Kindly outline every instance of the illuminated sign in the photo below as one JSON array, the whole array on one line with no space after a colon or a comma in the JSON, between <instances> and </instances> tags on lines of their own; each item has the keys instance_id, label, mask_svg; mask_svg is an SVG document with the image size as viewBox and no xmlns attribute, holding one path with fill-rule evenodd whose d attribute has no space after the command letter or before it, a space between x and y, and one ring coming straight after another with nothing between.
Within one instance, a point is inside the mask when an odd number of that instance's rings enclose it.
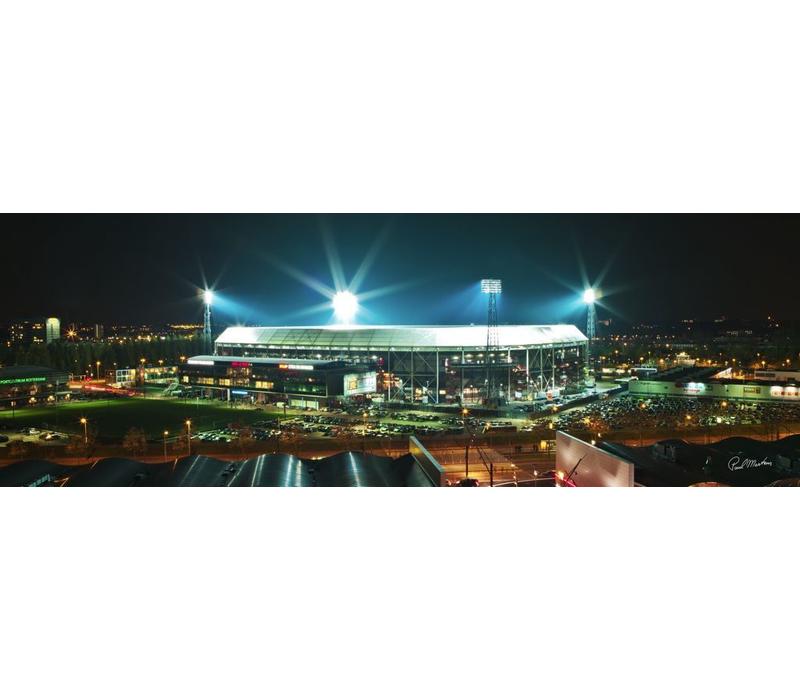
<instances>
[{"instance_id":1,"label":"illuminated sign","mask_svg":"<svg viewBox=\"0 0 800 700\"><path fill-rule=\"evenodd\" d=\"M234 395L242 396L246 396L250 393L248 391L238 390L234 390L230 392Z\"/></svg>"},{"instance_id":2,"label":"illuminated sign","mask_svg":"<svg viewBox=\"0 0 800 700\"><path fill-rule=\"evenodd\" d=\"M282 364L279 364L279 369L287 370L310 371L314 371L314 366L312 365Z\"/></svg>"},{"instance_id":3,"label":"illuminated sign","mask_svg":"<svg viewBox=\"0 0 800 700\"><path fill-rule=\"evenodd\" d=\"M248 368L252 367L252 363L248 362L236 361L232 362L231 363L231 367L234 368Z\"/></svg>"},{"instance_id":4,"label":"illuminated sign","mask_svg":"<svg viewBox=\"0 0 800 700\"><path fill-rule=\"evenodd\" d=\"M32 383L39 382L43 382L47 381L45 377L30 377L28 378L0 379L0 385L19 384Z\"/></svg>"},{"instance_id":5,"label":"illuminated sign","mask_svg":"<svg viewBox=\"0 0 800 700\"><path fill-rule=\"evenodd\" d=\"M347 397L355 395L375 393L377 390L377 372L368 372L370 373L350 374L344 375L344 396Z\"/></svg>"},{"instance_id":6,"label":"illuminated sign","mask_svg":"<svg viewBox=\"0 0 800 700\"><path fill-rule=\"evenodd\" d=\"M214 361L210 360L203 360L192 358L188 360L188 365L210 366L214 366Z\"/></svg>"}]
</instances>

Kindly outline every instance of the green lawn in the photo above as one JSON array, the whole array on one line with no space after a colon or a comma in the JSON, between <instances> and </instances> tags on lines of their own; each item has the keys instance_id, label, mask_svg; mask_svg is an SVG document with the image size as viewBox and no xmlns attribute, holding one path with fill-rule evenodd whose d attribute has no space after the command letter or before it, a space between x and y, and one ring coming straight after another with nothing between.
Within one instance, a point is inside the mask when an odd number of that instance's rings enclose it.
<instances>
[{"instance_id":1,"label":"green lawn","mask_svg":"<svg viewBox=\"0 0 800 700\"><path fill-rule=\"evenodd\" d=\"M150 439L160 439L166 429L173 436L186 431L185 419L192 419L194 431L222 427L232 423L247 424L269 417L269 413L243 409L229 408L216 403L160 399L125 398L88 402L63 403L56 407L50 406L17 410L13 418L10 410L0 412L0 425L15 427L43 427L75 433L82 431L80 417L86 417L99 434L100 440L120 439L130 427L143 428Z\"/></svg>"}]
</instances>

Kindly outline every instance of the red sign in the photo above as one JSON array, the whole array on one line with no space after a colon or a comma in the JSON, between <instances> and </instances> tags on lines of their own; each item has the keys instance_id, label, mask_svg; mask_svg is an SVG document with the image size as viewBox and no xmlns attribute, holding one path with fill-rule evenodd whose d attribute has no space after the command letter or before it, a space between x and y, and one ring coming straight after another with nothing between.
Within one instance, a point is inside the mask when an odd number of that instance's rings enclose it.
<instances>
[{"instance_id":1,"label":"red sign","mask_svg":"<svg viewBox=\"0 0 800 700\"><path fill-rule=\"evenodd\" d=\"M252 363L248 362L235 361L231 363L231 367L236 368L248 368L252 367Z\"/></svg>"}]
</instances>

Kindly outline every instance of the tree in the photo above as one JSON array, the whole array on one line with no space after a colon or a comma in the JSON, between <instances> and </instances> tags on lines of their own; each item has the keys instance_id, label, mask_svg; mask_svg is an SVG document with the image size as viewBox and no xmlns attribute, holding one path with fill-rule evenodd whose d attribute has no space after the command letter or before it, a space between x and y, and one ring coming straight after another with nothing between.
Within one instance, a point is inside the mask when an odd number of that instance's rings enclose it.
<instances>
[{"instance_id":1,"label":"tree","mask_svg":"<svg viewBox=\"0 0 800 700\"><path fill-rule=\"evenodd\" d=\"M145 432L141 428L133 427L128 430L123 439L122 446L126 453L136 456L140 456L146 453L147 449L147 440Z\"/></svg>"},{"instance_id":2,"label":"tree","mask_svg":"<svg viewBox=\"0 0 800 700\"><path fill-rule=\"evenodd\" d=\"M84 456L87 460L95 454L97 443L97 432L95 428L90 428L85 435L81 434L76 434L70 437L66 450L68 454L79 456Z\"/></svg>"}]
</instances>

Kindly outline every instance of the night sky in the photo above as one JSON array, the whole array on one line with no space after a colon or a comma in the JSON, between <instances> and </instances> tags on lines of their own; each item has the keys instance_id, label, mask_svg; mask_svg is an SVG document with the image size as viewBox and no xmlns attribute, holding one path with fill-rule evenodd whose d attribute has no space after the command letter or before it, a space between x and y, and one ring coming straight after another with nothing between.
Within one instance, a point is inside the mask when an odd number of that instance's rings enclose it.
<instances>
[{"instance_id":1,"label":"night sky","mask_svg":"<svg viewBox=\"0 0 800 700\"><path fill-rule=\"evenodd\" d=\"M799 218L786 216L404 215L159 215L51 216L3 216L2 320L32 316L59 315L63 320L110 323L201 321L202 313L196 292L205 279L219 292L215 323L311 324L331 322L325 296L297 278L304 275L332 289L335 285L330 260L338 255L347 285L366 259L360 292L375 293L364 301L359 323L485 323L485 301L479 296L477 282L483 277L500 277L505 283L499 312L501 323L579 322L583 312L576 299L586 280L599 285L605 296L598 315L631 322L726 316L730 318L797 317Z\"/></svg>"}]
</instances>

